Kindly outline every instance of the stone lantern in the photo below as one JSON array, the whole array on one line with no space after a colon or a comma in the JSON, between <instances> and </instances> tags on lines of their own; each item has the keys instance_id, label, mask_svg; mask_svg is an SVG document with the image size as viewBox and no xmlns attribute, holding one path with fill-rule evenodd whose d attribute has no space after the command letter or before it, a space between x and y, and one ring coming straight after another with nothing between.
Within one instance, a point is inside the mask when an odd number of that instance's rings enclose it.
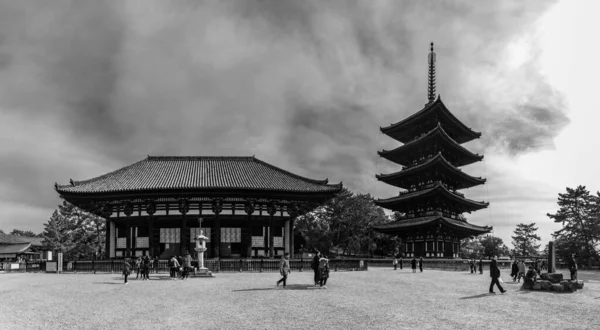
<instances>
[{"instance_id":1,"label":"stone lantern","mask_svg":"<svg viewBox=\"0 0 600 330\"><path fill-rule=\"evenodd\" d=\"M200 229L200 233L195 239L196 246L194 250L197 252L199 270L197 275L204 276L213 276L211 272L204 266L204 253L207 249L206 246L206 242L211 240L209 238L203 235L203 231ZM200 218L198 219L201 229L202 220L204 219Z\"/></svg>"}]
</instances>

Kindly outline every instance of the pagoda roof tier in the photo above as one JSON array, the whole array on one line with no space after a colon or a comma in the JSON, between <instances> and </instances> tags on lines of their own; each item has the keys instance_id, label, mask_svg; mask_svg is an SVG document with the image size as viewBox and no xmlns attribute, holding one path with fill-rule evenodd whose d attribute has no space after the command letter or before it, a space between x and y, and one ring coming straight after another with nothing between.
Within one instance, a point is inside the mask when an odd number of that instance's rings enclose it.
<instances>
[{"instance_id":1,"label":"pagoda roof tier","mask_svg":"<svg viewBox=\"0 0 600 330\"><path fill-rule=\"evenodd\" d=\"M426 128L423 124L427 122L441 122L445 126L451 128L453 133L454 139L460 144L467 142L480 137L482 133L473 131L453 115L447 108L442 101L439 95L434 101L425 105L423 109L417 112L401 121L386 127L380 128L381 132L403 143L407 143L412 140L417 136L423 133Z\"/></svg>"},{"instance_id":2,"label":"pagoda roof tier","mask_svg":"<svg viewBox=\"0 0 600 330\"><path fill-rule=\"evenodd\" d=\"M432 173L430 179L436 181L445 177L453 178L457 184L455 189L464 189L486 183L486 179L469 175L455 167L446 160L440 152L437 155L431 158L427 162L389 174L382 174L376 175L376 179L400 188L409 189L411 185L417 183L421 174Z\"/></svg>"},{"instance_id":3,"label":"pagoda roof tier","mask_svg":"<svg viewBox=\"0 0 600 330\"><path fill-rule=\"evenodd\" d=\"M408 208L418 200L443 199L453 203L462 205L465 212L473 211L485 208L490 204L486 202L480 202L471 200L450 191L440 183L438 183L429 188L411 192L403 193L395 197L384 199L378 199L374 201L376 205L395 211L404 211L400 208Z\"/></svg>"},{"instance_id":4,"label":"pagoda roof tier","mask_svg":"<svg viewBox=\"0 0 600 330\"><path fill-rule=\"evenodd\" d=\"M294 174L262 161L253 157L164 157L148 156L146 159L101 176L82 181L75 181L71 180L71 184L61 185L55 184L55 190L64 197L123 196L133 197L150 195L177 196L191 193L196 196L209 196L218 195L245 196L252 192L259 195L280 194L282 198L292 196L327 196L331 197L342 189L342 184L328 184L328 180L314 180Z\"/></svg>"},{"instance_id":5,"label":"pagoda roof tier","mask_svg":"<svg viewBox=\"0 0 600 330\"><path fill-rule=\"evenodd\" d=\"M384 150L377 152L380 156L401 165L409 166L423 154L418 151L424 149L428 146L438 145L437 150L433 151L438 154L440 146L446 147L440 150L447 160L454 158L452 162L452 166L464 166L482 160L484 156L473 153L459 144L450 137L439 124L427 133L420 137L397 148L390 150Z\"/></svg>"},{"instance_id":6,"label":"pagoda roof tier","mask_svg":"<svg viewBox=\"0 0 600 330\"><path fill-rule=\"evenodd\" d=\"M441 231L448 229L456 233L461 233L464 237L480 235L491 232L493 228L490 226L480 226L468 223L467 221L453 219L441 216L429 216L416 218L402 219L389 223L376 226L372 226L374 230L382 233L400 235L418 232L421 230L431 230L434 228Z\"/></svg>"}]
</instances>

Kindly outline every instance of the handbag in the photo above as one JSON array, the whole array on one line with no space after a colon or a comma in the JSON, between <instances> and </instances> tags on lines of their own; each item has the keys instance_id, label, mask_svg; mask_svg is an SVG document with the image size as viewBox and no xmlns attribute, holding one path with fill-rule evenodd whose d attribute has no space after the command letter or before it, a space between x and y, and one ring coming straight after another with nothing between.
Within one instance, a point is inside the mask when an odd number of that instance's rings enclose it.
<instances>
[{"instance_id":1,"label":"handbag","mask_svg":"<svg viewBox=\"0 0 600 330\"><path fill-rule=\"evenodd\" d=\"M501 277L498 278L499 283L503 284L504 283Z\"/></svg>"}]
</instances>

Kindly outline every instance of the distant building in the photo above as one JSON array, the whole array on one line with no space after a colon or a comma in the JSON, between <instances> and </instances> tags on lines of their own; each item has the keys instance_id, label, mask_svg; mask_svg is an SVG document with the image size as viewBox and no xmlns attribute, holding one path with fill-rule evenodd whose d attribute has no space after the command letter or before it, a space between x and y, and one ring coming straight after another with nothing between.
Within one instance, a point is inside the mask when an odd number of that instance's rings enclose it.
<instances>
[{"instance_id":1,"label":"distant building","mask_svg":"<svg viewBox=\"0 0 600 330\"><path fill-rule=\"evenodd\" d=\"M485 183L485 179L467 174L458 168L483 160L483 156L471 152L460 145L480 137L481 133L473 131L454 116L443 103L440 96L435 94L435 55L432 42L429 57L429 75L428 102L422 110L397 123L380 129L383 133L404 144L392 150L379 151L380 156L404 167L396 173L376 175L378 180L405 190L394 197L375 200L376 205L404 214L405 218L391 223L373 227L375 231L401 237L403 241L404 255L408 257L455 258L460 257L460 240L469 237L473 237L490 232L493 228L470 224L463 218L461 213L474 211L488 207L488 203L469 199L457 190L473 187Z\"/></svg>"},{"instance_id":2,"label":"distant building","mask_svg":"<svg viewBox=\"0 0 600 330\"><path fill-rule=\"evenodd\" d=\"M41 237L30 237L11 235L0 233L0 260L5 261L13 261L20 258L25 260L38 259L51 259L52 252L45 249L42 244L43 238Z\"/></svg>"}]
</instances>

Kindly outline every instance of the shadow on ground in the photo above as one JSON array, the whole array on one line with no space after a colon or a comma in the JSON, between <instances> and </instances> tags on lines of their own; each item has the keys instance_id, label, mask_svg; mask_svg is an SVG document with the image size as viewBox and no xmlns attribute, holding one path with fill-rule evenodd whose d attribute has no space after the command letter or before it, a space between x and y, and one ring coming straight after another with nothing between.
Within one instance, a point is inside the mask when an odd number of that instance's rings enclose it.
<instances>
[{"instance_id":1,"label":"shadow on ground","mask_svg":"<svg viewBox=\"0 0 600 330\"><path fill-rule=\"evenodd\" d=\"M495 294L485 293L482 294L471 296L458 298L462 300L469 299L482 298L484 297L495 296Z\"/></svg>"},{"instance_id":2,"label":"shadow on ground","mask_svg":"<svg viewBox=\"0 0 600 330\"><path fill-rule=\"evenodd\" d=\"M237 292L258 291L263 291L282 290L318 290L321 288L320 287L312 285L305 285L295 284L293 285L286 285L285 289L281 286L277 287L263 288L241 289L242 290L232 290L232 292Z\"/></svg>"}]
</instances>

